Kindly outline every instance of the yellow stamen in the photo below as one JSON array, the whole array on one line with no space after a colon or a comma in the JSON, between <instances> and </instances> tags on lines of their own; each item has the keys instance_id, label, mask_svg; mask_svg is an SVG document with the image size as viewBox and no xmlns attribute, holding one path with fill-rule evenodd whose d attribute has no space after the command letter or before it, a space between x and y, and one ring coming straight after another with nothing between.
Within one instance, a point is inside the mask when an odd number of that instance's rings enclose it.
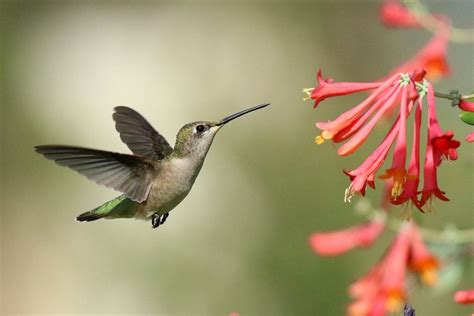
<instances>
[{"instance_id":1,"label":"yellow stamen","mask_svg":"<svg viewBox=\"0 0 474 316\"><path fill-rule=\"evenodd\" d=\"M314 88L307 88L303 89L303 94L304 92L307 96L303 98L303 101L307 101L311 99L312 91L313 93Z\"/></svg>"},{"instance_id":2,"label":"yellow stamen","mask_svg":"<svg viewBox=\"0 0 474 316\"><path fill-rule=\"evenodd\" d=\"M386 309L390 312L395 312L400 310L403 305L404 297L404 296L400 289L393 289L389 291L388 291L387 295L386 304Z\"/></svg>"},{"instance_id":3,"label":"yellow stamen","mask_svg":"<svg viewBox=\"0 0 474 316\"><path fill-rule=\"evenodd\" d=\"M315 144L319 145L325 142L325 138L321 135L319 135L315 137L314 142Z\"/></svg>"},{"instance_id":4,"label":"yellow stamen","mask_svg":"<svg viewBox=\"0 0 474 316\"><path fill-rule=\"evenodd\" d=\"M352 182L349 187L346 189L345 190L344 202L347 203L351 203L351 200L354 195L354 193L352 191Z\"/></svg>"},{"instance_id":5,"label":"yellow stamen","mask_svg":"<svg viewBox=\"0 0 474 316\"><path fill-rule=\"evenodd\" d=\"M393 180L393 185L391 190L391 194L392 198L396 199L397 198L403 193L405 183L407 179L408 175L406 171L401 169L387 169L384 174L379 176L379 178L383 179L387 179L392 178Z\"/></svg>"},{"instance_id":6,"label":"yellow stamen","mask_svg":"<svg viewBox=\"0 0 474 316\"><path fill-rule=\"evenodd\" d=\"M421 273L421 278L423 282L424 283L429 286L432 286L436 284L438 279L438 277L436 269L432 268L425 268Z\"/></svg>"},{"instance_id":7,"label":"yellow stamen","mask_svg":"<svg viewBox=\"0 0 474 316\"><path fill-rule=\"evenodd\" d=\"M395 312L400 310L402 306L403 302L401 299L401 297L397 295L389 295L386 302L386 307L389 312Z\"/></svg>"},{"instance_id":8,"label":"yellow stamen","mask_svg":"<svg viewBox=\"0 0 474 316\"><path fill-rule=\"evenodd\" d=\"M322 132L321 135L324 139L329 140L333 138L333 134L331 134L328 130L327 132L326 130Z\"/></svg>"},{"instance_id":9,"label":"yellow stamen","mask_svg":"<svg viewBox=\"0 0 474 316\"><path fill-rule=\"evenodd\" d=\"M403 170L395 170L393 176L393 186L391 192L392 197L395 198L399 197L402 193L404 188L404 186L406 179L407 173Z\"/></svg>"}]
</instances>

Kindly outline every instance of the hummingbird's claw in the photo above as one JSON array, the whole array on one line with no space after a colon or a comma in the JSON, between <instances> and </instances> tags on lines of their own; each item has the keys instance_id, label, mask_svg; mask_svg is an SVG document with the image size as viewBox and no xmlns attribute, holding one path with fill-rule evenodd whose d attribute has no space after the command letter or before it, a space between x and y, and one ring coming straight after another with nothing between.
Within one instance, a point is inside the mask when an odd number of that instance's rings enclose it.
<instances>
[{"instance_id":1,"label":"hummingbird's claw","mask_svg":"<svg viewBox=\"0 0 474 316\"><path fill-rule=\"evenodd\" d=\"M165 213L161 218L160 225L164 224L169 215L169 213Z\"/></svg>"},{"instance_id":2,"label":"hummingbird's claw","mask_svg":"<svg viewBox=\"0 0 474 316\"><path fill-rule=\"evenodd\" d=\"M152 228L157 228L161 225L164 224L169 215L169 213L166 213L162 215L160 215L157 213L156 213L152 215L151 220L152 224Z\"/></svg>"},{"instance_id":3,"label":"hummingbird's claw","mask_svg":"<svg viewBox=\"0 0 474 316\"><path fill-rule=\"evenodd\" d=\"M151 222L152 224L152 228L158 228L160 226L161 222L161 216L158 214L156 213L152 215Z\"/></svg>"}]
</instances>

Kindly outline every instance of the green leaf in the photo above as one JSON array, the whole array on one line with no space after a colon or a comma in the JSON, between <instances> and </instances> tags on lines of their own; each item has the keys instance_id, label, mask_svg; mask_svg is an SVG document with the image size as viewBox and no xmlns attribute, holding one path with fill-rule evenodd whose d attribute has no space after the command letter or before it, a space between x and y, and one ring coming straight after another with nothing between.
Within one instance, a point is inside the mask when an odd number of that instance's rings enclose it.
<instances>
[{"instance_id":1,"label":"green leaf","mask_svg":"<svg viewBox=\"0 0 474 316\"><path fill-rule=\"evenodd\" d=\"M474 125L474 112L467 112L463 111L459 116L463 122L470 125Z\"/></svg>"}]
</instances>

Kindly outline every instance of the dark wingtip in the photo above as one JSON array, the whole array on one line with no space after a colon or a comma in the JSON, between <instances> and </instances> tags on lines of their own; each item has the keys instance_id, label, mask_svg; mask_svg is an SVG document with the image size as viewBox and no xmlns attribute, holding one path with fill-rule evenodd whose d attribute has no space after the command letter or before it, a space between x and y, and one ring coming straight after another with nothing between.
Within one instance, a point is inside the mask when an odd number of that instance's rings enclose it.
<instances>
[{"instance_id":1,"label":"dark wingtip","mask_svg":"<svg viewBox=\"0 0 474 316\"><path fill-rule=\"evenodd\" d=\"M128 112L131 110L133 111L134 110L130 108L130 107L122 105L119 105L114 107L114 111L119 113Z\"/></svg>"},{"instance_id":2,"label":"dark wingtip","mask_svg":"<svg viewBox=\"0 0 474 316\"><path fill-rule=\"evenodd\" d=\"M43 154L46 149L49 149L47 148L51 146L45 145L38 145L33 147L35 151L36 152L40 154Z\"/></svg>"},{"instance_id":3,"label":"dark wingtip","mask_svg":"<svg viewBox=\"0 0 474 316\"><path fill-rule=\"evenodd\" d=\"M48 154L53 153L59 149L63 149L64 147L68 147L70 146L60 145L36 145L38 146L34 146L34 150L38 153L43 155L47 155Z\"/></svg>"}]
</instances>

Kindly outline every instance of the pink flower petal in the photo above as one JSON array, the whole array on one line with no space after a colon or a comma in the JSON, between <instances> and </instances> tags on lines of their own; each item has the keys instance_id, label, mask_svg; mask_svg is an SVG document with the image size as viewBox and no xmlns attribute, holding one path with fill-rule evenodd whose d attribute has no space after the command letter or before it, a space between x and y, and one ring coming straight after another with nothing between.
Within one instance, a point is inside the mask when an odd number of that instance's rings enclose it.
<instances>
[{"instance_id":1,"label":"pink flower petal","mask_svg":"<svg viewBox=\"0 0 474 316\"><path fill-rule=\"evenodd\" d=\"M377 219L362 225L357 226L342 230L329 232L314 233L311 235L309 240L311 248L319 255L332 256L339 255L348 251L356 247L367 247L371 245L381 233L385 226L385 219Z\"/></svg>"}]
</instances>

